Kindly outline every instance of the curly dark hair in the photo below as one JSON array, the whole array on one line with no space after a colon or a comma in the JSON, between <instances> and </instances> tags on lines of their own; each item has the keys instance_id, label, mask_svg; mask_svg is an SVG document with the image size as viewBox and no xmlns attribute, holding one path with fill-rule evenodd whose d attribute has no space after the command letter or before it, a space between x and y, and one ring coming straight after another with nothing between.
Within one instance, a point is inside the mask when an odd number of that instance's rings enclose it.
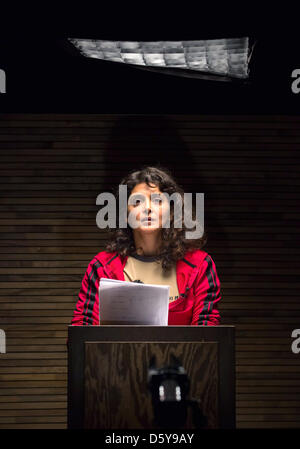
<instances>
[{"instance_id":1,"label":"curly dark hair","mask_svg":"<svg viewBox=\"0 0 300 449\"><path fill-rule=\"evenodd\" d=\"M207 237L205 231L200 239L186 239L185 235L186 227L182 218L181 227L174 227L174 206L172 200L170 203L170 228L162 228L162 241L159 253L154 259L161 261L163 271L168 271L174 264L178 260L182 259L187 251L197 249L201 249L207 243ZM175 192L179 193L182 199L182 206L184 203L184 191L175 180L170 171L166 168L160 165L156 166L144 166L139 170L134 170L121 180L120 185L127 185L127 203L132 190L137 184L145 183L149 186L155 184L161 192L166 192L170 195ZM135 254L137 250L135 245L132 228L128 226L125 228L109 229L110 237L105 247L105 251L110 252L116 252L123 258ZM117 188L115 192L116 199L119 200L119 192ZM117 223L119 223L119 212L117 207ZM194 218L194 207L192 207L193 217Z\"/></svg>"}]
</instances>

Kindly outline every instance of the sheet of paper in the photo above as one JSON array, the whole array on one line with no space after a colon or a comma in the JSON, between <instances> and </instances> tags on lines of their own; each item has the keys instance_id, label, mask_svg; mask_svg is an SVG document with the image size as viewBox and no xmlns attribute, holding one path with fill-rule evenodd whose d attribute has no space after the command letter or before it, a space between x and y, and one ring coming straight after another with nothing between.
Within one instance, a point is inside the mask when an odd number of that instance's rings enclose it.
<instances>
[{"instance_id":1,"label":"sheet of paper","mask_svg":"<svg viewBox=\"0 0 300 449\"><path fill-rule=\"evenodd\" d=\"M129 324L130 325L155 325L168 326L169 299L169 293L170 287L167 285L157 285L136 283L132 282L115 280L101 277L99 285L99 303L100 325L106 324L121 325Z\"/></svg>"}]
</instances>

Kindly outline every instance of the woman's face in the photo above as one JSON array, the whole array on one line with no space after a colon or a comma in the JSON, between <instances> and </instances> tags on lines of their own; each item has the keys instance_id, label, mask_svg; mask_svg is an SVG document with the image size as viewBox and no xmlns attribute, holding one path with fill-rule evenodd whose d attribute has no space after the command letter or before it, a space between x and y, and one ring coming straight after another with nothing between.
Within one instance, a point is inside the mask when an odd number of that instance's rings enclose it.
<instances>
[{"instance_id":1,"label":"woman's face","mask_svg":"<svg viewBox=\"0 0 300 449\"><path fill-rule=\"evenodd\" d=\"M137 223L136 229L147 233L155 231L162 227L168 218L169 210L169 203L167 198L159 189L155 184L151 184L150 188L146 183L140 183L135 186L131 192L128 201L128 214L130 214Z\"/></svg>"}]
</instances>

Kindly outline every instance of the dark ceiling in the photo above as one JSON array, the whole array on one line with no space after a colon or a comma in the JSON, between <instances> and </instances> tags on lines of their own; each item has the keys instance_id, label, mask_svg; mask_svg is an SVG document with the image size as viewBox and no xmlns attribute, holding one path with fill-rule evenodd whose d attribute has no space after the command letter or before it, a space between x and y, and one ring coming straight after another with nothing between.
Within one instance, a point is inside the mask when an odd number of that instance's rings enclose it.
<instances>
[{"instance_id":1,"label":"dark ceiling","mask_svg":"<svg viewBox=\"0 0 300 449\"><path fill-rule=\"evenodd\" d=\"M283 27L284 15L263 15L243 4L235 14L227 11L227 15L222 12L216 17L211 9L211 14L198 15L192 9L176 10L174 15L147 14L147 3L137 19L120 15L96 14L83 12L72 21L44 22L38 20L28 23L22 21L20 15L14 32L11 28L0 33L0 68L6 71L7 93L0 95L0 112L148 113L285 113L298 114L300 107L300 94L294 94L291 89L291 72L300 66L300 38L292 20ZM231 83L202 80L152 72L125 65L86 58L80 55L66 39L69 37L107 39L112 40L177 40L208 39L247 36L257 41L251 61L249 83Z\"/></svg>"}]
</instances>

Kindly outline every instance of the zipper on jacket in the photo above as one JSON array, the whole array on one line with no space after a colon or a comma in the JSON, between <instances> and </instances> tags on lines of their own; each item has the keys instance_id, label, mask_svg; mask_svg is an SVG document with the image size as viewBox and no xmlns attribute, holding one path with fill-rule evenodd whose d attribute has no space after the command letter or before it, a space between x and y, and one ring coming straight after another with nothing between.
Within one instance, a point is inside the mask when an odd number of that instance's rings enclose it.
<instances>
[{"instance_id":1,"label":"zipper on jacket","mask_svg":"<svg viewBox=\"0 0 300 449\"><path fill-rule=\"evenodd\" d=\"M188 292L190 288L187 286L185 290L185 292L180 295L180 299L182 297L186 297L187 296L187 292Z\"/></svg>"}]
</instances>

